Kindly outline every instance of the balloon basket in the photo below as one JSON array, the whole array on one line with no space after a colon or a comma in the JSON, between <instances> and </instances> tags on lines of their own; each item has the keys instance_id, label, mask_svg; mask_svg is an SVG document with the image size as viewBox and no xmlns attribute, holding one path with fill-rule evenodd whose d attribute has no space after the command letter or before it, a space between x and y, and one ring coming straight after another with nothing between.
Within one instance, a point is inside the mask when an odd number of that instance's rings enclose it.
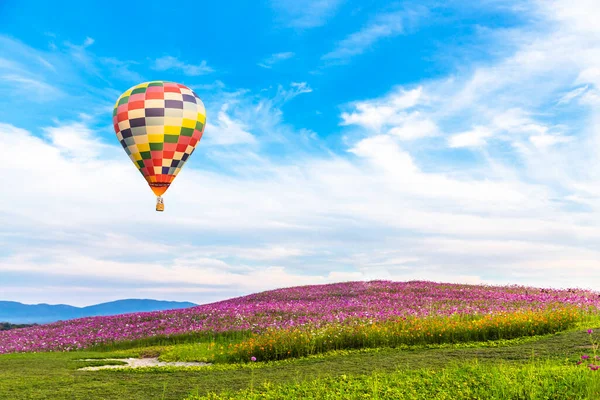
<instances>
[{"instance_id":1,"label":"balloon basket","mask_svg":"<svg viewBox=\"0 0 600 400\"><path fill-rule=\"evenodd\" d=\"M162 197L158 196L157 199L156 207L156 211L160 211L160 212L164 211L164 203Z\"/></svg>"}]
</instances>

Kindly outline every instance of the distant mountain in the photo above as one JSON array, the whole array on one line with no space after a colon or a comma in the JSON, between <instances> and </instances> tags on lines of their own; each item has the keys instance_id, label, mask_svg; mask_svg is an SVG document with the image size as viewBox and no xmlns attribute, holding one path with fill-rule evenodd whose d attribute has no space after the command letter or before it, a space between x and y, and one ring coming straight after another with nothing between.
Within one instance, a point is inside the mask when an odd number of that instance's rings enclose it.
<instances>
[{"instance_id":1,"label":"distant mountain","mask_svg":"<svg viewBox=\"0 0 600 400\"><path fill-rule=\"evenodd\" d=\"M156 311L186 308L196 306L196 304L188 302L163 301L143 299L125 299L83 307L76 307L62 304L56 305L42 304L30 305L17 302L7 301L0 301L0 322L8 322L12 324L27 324L38 323L40 324L85 317L98 316L105 316L130 313Z\"/></svg>"}]
</instances>

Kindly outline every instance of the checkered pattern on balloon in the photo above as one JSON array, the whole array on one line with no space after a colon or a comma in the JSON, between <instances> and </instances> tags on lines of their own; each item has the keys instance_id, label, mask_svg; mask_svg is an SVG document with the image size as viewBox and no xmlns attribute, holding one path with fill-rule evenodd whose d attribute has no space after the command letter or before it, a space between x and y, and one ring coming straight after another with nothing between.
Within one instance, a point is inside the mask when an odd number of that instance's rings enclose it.
<instances>
[{"instance_id":1,"label":"checkered pattern on balloon","mask_svg":"<svg viewBox=\"0 0 600 400\"><path fill-rule=\"evenodd\" d=\"M157 211L162 211L164 206L162 197L195 149L203 134L206 121L206 113L204 105L195 92L183 85L170 82L154 81L136 85L122 94L117 101L113 111L113 122L116 135L122 146L157 197Z\"/></svg>"}]
</instances>

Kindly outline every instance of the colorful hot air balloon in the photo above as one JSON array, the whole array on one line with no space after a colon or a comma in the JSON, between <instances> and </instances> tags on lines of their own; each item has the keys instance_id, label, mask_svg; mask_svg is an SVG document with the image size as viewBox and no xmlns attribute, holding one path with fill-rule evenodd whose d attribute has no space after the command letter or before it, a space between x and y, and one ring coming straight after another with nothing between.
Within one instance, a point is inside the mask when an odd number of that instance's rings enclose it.
<instances>
[{"instance_id":1,"label":"colorful hot air balloon","mask_svg":"<svg viewBox=\"0 0 600 400\"><path fill-rule=\"evenodd\" d=\"M117 137L124 149L157 196L156 211L164 211L164 205L162 197L195 149L203 134L206 121L205 107L199 97L188 87L176 83L160 81L153 81L137 85L124 92L118 99L113 111L113 123Z\"/></svg>"}]
</instances>

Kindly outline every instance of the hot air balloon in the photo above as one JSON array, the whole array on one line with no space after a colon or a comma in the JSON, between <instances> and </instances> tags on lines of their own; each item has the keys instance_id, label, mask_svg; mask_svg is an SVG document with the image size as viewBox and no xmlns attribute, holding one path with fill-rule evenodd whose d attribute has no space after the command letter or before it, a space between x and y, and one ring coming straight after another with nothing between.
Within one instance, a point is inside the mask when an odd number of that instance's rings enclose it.
<instances>
[{"instance_id":1,"label":"hot air balloon","mask_svg":"<svg viewBox=\"0 0 600 400\"><path fill-rule=\"evenodd\" d=\"M161 196L165 193L183 166L194 151L203 134L206 121L206 112L203 103L194 91L181 84L162 81L153 81L136 85L125 92L118 98L113 111L113 123L117 138L154 193L157 197L156 211L164 211L164 202Z\"/></svg>"}]
</instances>

